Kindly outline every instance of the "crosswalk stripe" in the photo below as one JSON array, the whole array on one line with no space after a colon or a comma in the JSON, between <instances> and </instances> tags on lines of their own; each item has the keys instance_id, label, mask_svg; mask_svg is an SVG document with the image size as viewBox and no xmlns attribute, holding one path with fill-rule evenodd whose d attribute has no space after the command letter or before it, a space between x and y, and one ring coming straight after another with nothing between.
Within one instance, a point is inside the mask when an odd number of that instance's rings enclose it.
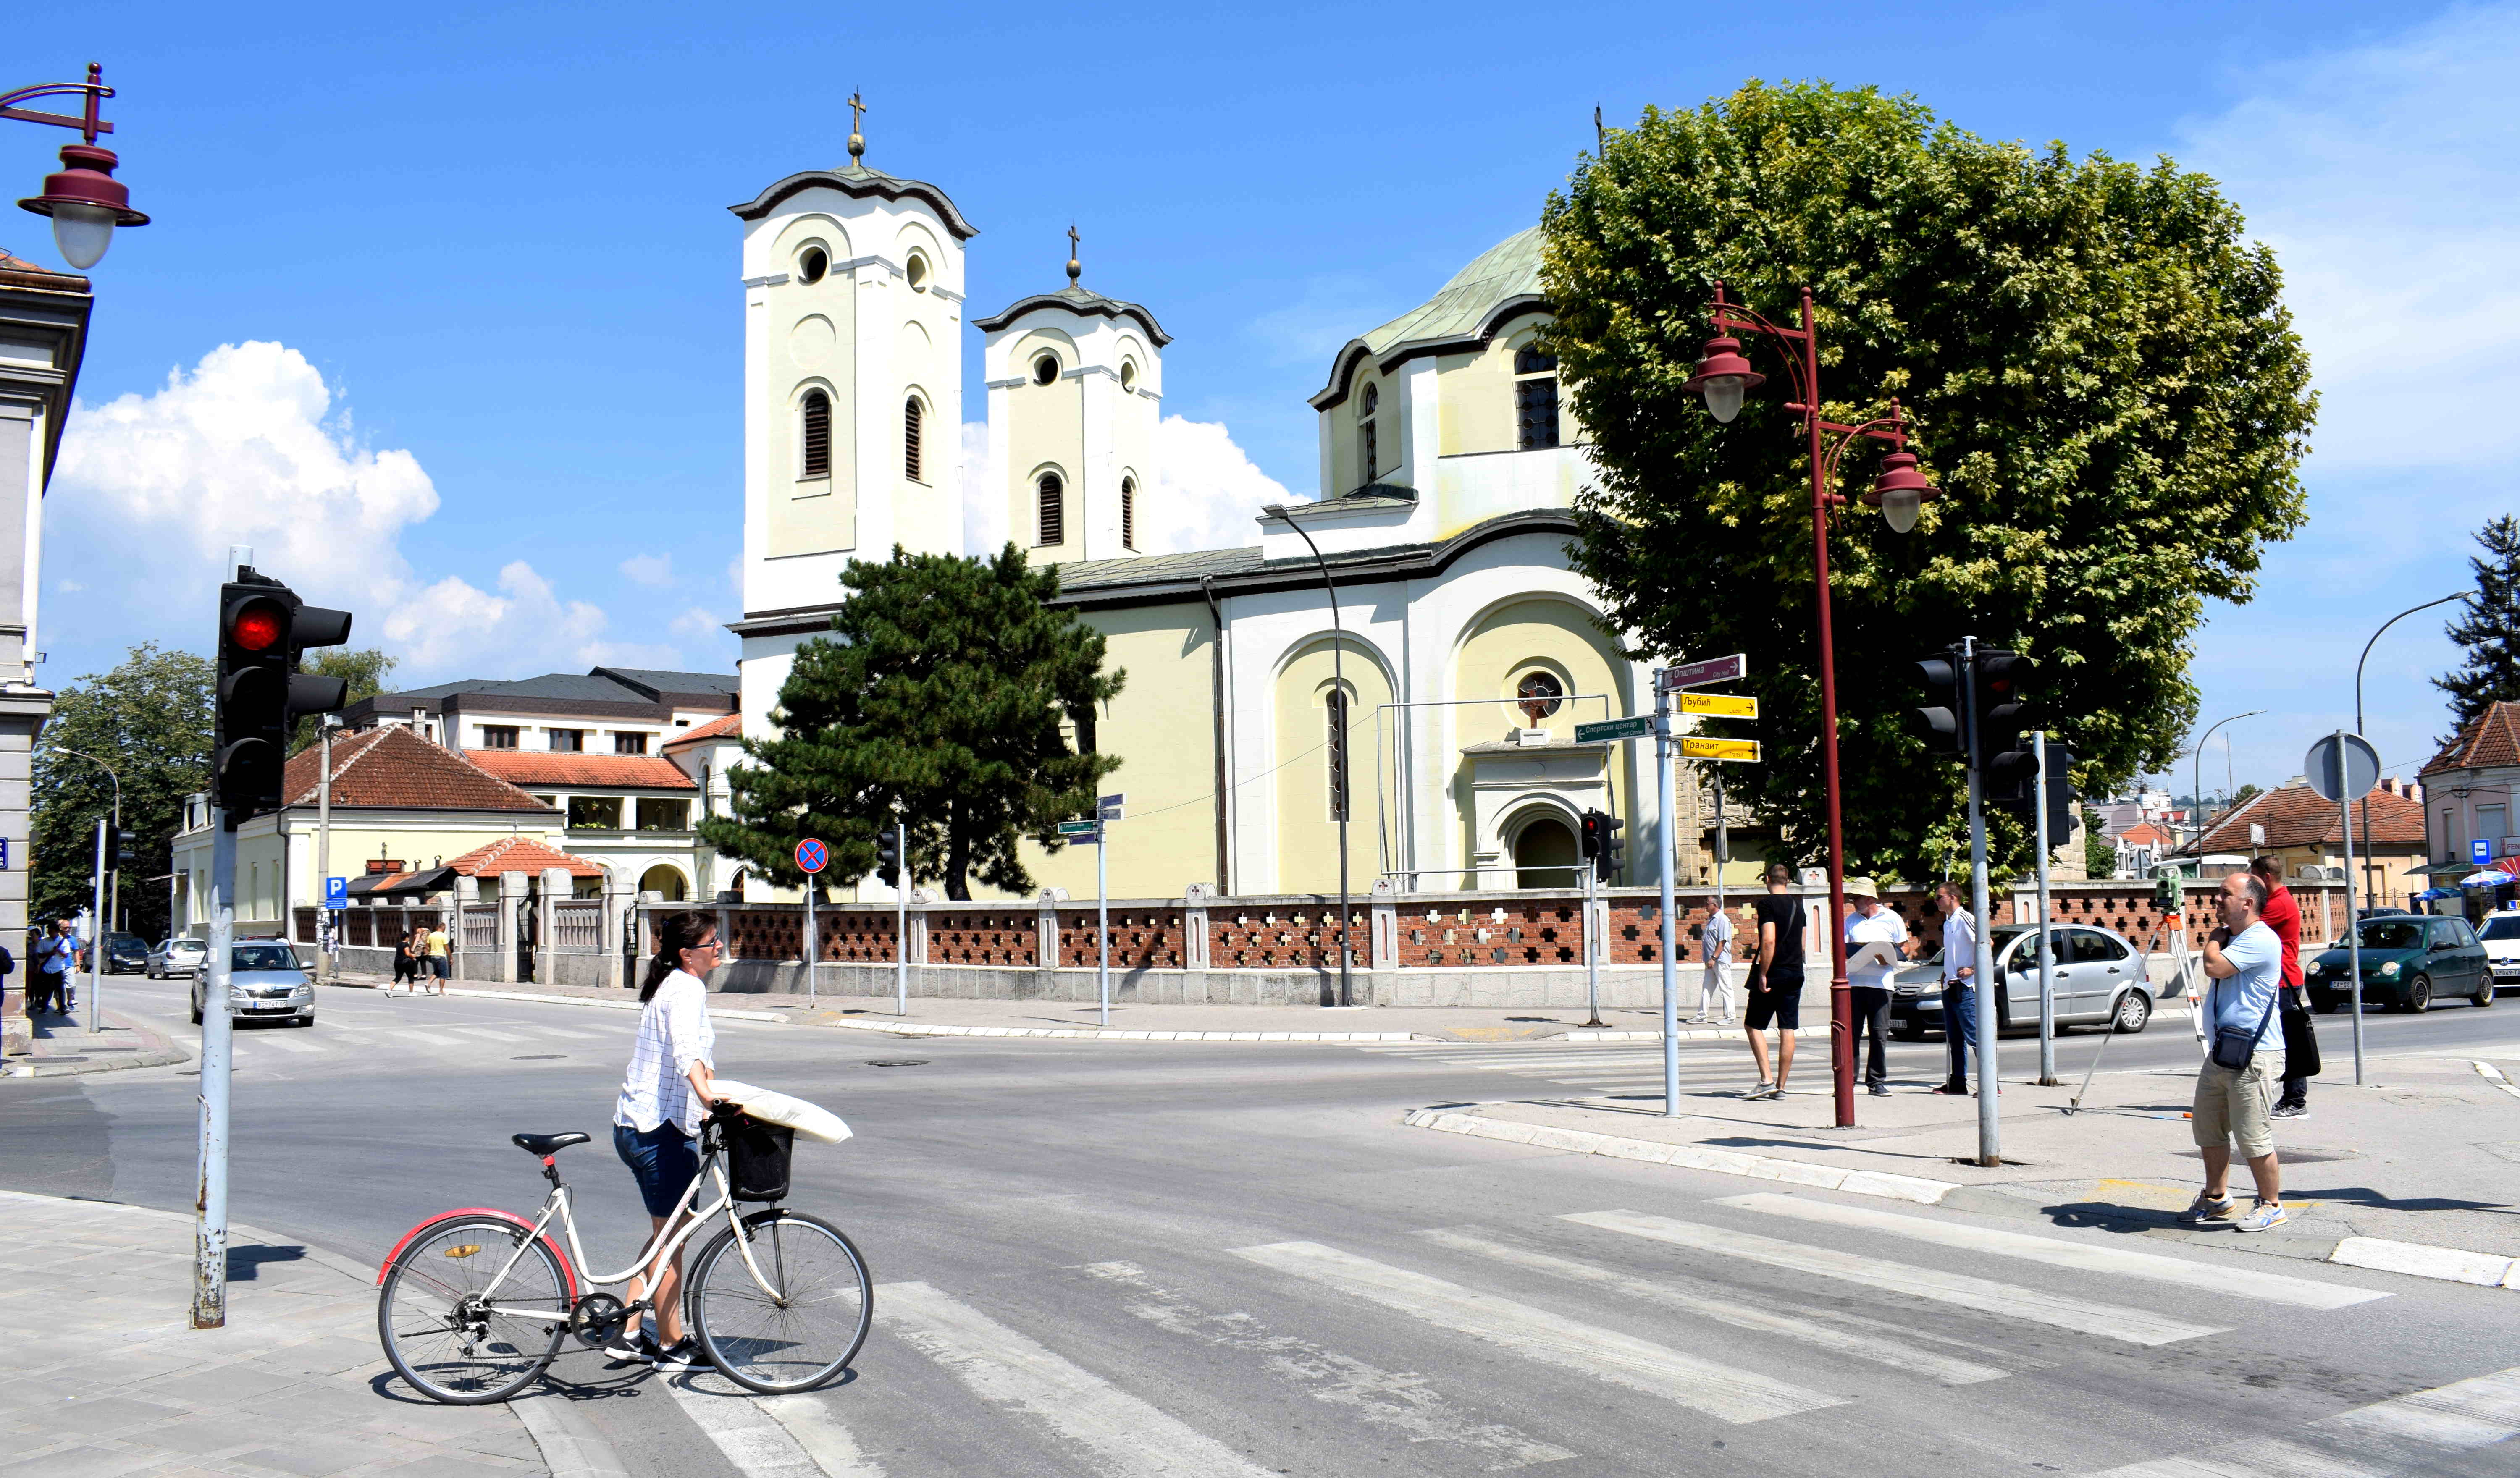
<instances>
[{"instance_id":1,"label":"crosswalk stripe","mask_svg":"<svg viewBox=\"0 0 2520 1478\"><path fill-rule=\"evenodd\" d=\"M252 1049L257 1050L266 1046L274 1050L302 1054L322 1053L325 1049L318 1043L297 1040L290 1037L270 1036L267 1041L262 1040L263 1034L258 1033Z\"/></svg>"},{"instance_id":2,"label":"crosswalk stripe","mask_svg":"<svg viewBox=\"0 0 2520 1478\"><path fill-rule=\"evenodd\" d=\"M1108 1478L1270 1478L1269 1472L1165 1412L1060 1357L1034 1341L923 1282L882 1284L877 1301L878 1319L951 1371L981 1397L1016 1409L1092 1453Z\"/></svg>"},{"instance_id":3,"label":"crosswalk stripe","mask_svg":"<svg viewBox=\"0 0 2520 1478\"><path fill-rule=\"evenodd\" d=\"M409 1029L392 1034L398 1041L417 1042L429 1046L452 1047L462 1047L467 1045L463 1039L427 1031Z\"/></svg>"},{"instance_id":4,"label":"crosswalk stripe","mask_svg":"<svg viewBox=\"0 0 2520 1478\"><path fill-rule=\"evenodd\" d=\"M469 1037L512 1045L527 1042L534 1039L521 1034L481 1026L464 1026L450 1029L464 1032Z\"/></svg>"},{"instance_id":5,"label":"crosswalk stripe","mask_svg":"<svg viewBox=\"0 0 2520 1478\"><path fill-rule=\"evenodd\" d=\"M1429 1322L1499 1344L1517 1354L1572 1368L1642 1393L1656 1396L1736 1425L1846 1404L1844 1400L1703 1360L1667 1347L1430 1276L1381 1264L1317 1243L1299 1241L1235 1249L1236 1255L1293 1276L1314 1280Z\"/></svg>"},{"instance_id":6,"label":"crosswalk stripe","mask_svg":"<svg viewBox=\"0 0 2520 1478\"><path fill-rule=\"evenodd\" d=\"M2222 1327L2188 1323L2137 1309L2098 1303L1937 1270L1798 1244L1750 1233L1627 1211L1571 1214L1561 1219L1722 1255L1839 1279L1998 1315L2151 1347L2228 1331Z\"/></svg>"},{"instance_id":7,"label":"crosswalk stripe","mask_svg":"<svg viewBox=\"0 0 2520 1478\"><path fill-rule=\"evenodd\" d=\"M1876 1231L1957 1248L1987 1252L2065 1268L2121 1275L2314 1309L2330 1310L2386 1298L2388 1292L2318 1281L2246 1268L2195 1263L2170 1257L1898 1214L1866 1207L1840 1205L1787 1194L1754 1193L1722 1199L1723 1204L1826 1225Z\"/></svg>"},{"instance_id":8,"label":"crosswalk stripe","mask_svg":"<svg viewBox=\"0 0 2520 1478\"><path fill-rule=\"evenodd\" d=\"M1479 1464L1487 1472L1574 1458L1578 1454L1532 1438L1510 1425L1478 1420L1431 1389L1422 1375L1386 1370L1292 1335L1272 1332L1248 1314L1218 1315L1152 1281L1142 1269L1122 1261L1087 1265L1086 1274L1128 1290L1126 1311L1166 1331L1212 1345L1265 1355L1268 1370L1304 1390L1313 1399L1351 1410L1366 1422L1397 1429L1411 1443L1439 1442L1469 1448L1489 1460Z\"/></svg>"},{"instance_id":9,"label":"crosswalk stripe","mask_svg":"<svg viewBox=\"0 0 2520 1478\"><path fill-rule=\"evenodd\" d=\"M679 1408L745 1478L881 1478L881 1469L860 1461L853 1467L829 1468L806 1450L787 1425L745 1396L697 1389L701 1371L664 1382ZM714 1384L725 1384L710 1370L705 1376Z\"/></svg>"},{"instance_id":10,"label":"crosswalk stripe","mask_svg":"<svg viewBox=\"0 0 2520 1478\"><path fill-rule=\"evenodd\" d=\"M2331 1455L2292 1441L2235 1443L2211 1454L2192 1454L2112 1468L2091 1478L2380 1478L2436 1462L2447 1455L2494 1446L2520 1435L2520 1366L2383 1401L2313 1422L2303 1433L2313 1441L2332 1438L2345 1452Z\"/></svg>"},{"instance_id":11,"label":"crosswalk stripe","mask_svg":"<svg viewBox=\"0 0 2520 1478\"><path fill-rule=\"evenodd\" d=\"M829 1478L883 1478L883 1468L862 1453L851 1434L821 1398L804 1395L758 1398L756 1404L776 1418Z\"/></svg>"},{"instance_id":12,"label":"crosswalk stripe","mask_svg":"<svg viewBox=\"0 0 2520 1478\"><path fill-rule=\"evenodd\" d=\"M1627 1276L1611 1270L1480 1235L1474 1229L1435 1229L1416 1233L1440 1245L1577 1281L1611 1288L1626 1296L1690 1313L1736 1327L1780 1335L1862 1360L1926 1375L1946 1385L1971 1384L2002 1378L2010 1372L1892 1340L1853 1333L1774 1310L1710 1296L1701 1286L1689 1287L1668 1280L1649 1280Z\"/></svg>"}]
</instances>

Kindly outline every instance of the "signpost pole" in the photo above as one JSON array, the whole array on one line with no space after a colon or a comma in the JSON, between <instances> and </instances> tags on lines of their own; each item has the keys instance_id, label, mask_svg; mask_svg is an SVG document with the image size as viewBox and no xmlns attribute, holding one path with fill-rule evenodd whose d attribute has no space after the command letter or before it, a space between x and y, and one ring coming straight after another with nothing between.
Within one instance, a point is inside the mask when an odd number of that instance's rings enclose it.
<instances>
[{"instance_id":1,"label":"signpost pole","mask_svg":"<svg viewBox=\"0 0 2520 1478\"><path fill-rule=\"evenodd\" d=\"M2051 963L2053 937L2050 930L2048 794L2045 735L2043 730L2032 735L2035 771L2034 795L2037 858L2036 870L2039 935L2038 939L2040 991L2039 1085L2057 1086L2054 1056L2053 989Z\"/></svg>"},{"instance_id":2,"label":"signpost pole","mask_svg":"<svg viewBox=\"0 0 2520 1478\"><path fill-rule=\"evenodd\" d=\"M2355 874L2354 837L2351 799L2339 798L2344 859L2348 895L2347 936L2349 953L2349 978L2352 983L2352 1025L2356 1087L2364 1086L2364 1055L2362 983L2359 948L2359 908ZM2333 746L2337 794L2345 798L2351 789L2347 782L2348 762L2340 732Z\"/></svg>"},{"instance_id":3,"label":"signpost pole","mask_svg":"<svg viewBox=\"0 0 2520 1478\"><path fill-rule=\"evenodd\" d=\"M329 880L331 841L330 800L333 730L337 716L328 712L319 718L320 758L318 800L317 877ZM335 975L335 958L331 946L338 944L335 916L329 906L318 911L318 919L324 921L319 930L318 971L320 980L330 984Z\"/></svg>"},{"instance_id":4,"label":"signpost pole","mask_svg":"<svg viewBox=\"0 0 2520 1478\"><path fill-rule=\"evenodd\" d=\"M1659 818L1658 852L1658 902L1661 931L1662 1036L1664 1078L1664 1117L1678 1117L1678 975L1676 956L1679 938L1675 916L1674 858L1676 847L1676 787L1670 692L1657 683L1654 722Z\"/></svg>"},{"instance_id":5,"label":"signpost pole","mask_svg":"<svg viewBox=\"0 0 2520 1478\"><path fill-rule=\"evenodd\" d=\"M897 1014L905 1018L907 1013L907 903L911 880L906 839L906 822L896 819L896 848L900 855L899 886L897 890L896 960Z\"/></svg>"},{"instance_id":6,"label":"signpost pole","mask_svg":"<svg viewBox=\"0 0 2520 1478\"><path fill-rule=\"evenodd\" d=\"M1101 1026L1108 1027L1109 999L1107 886L1107 870L1108 842L1107 824L1098 817L1096 837L1098 866L1098 971Z\"/></svg>"},{"instance_id":7,"label":"signpost pole","mask_svg":"<svg viewBox=\"0 0 2520 1478\"><path fill-rule=\"evenodd\" d=\"M1968 811L1971 850L1971 905L1977 921L1973 983L1977 1006L1974 1039L1978 1059L1979 1166L2001 1166L1996 1047L1999 1023L1989 914L1989 879L1983 812L1982 756L1975 722L1974 640L1963 638L1963 671L1970 675L1965 700L1969 726Z\"/></svg>"},{"instance_id":8,"label":"signpost pole","mask_svg":"<svg viewBox=\"0 0 2520 1478\"><path fill-rule=\"evenodd\" d=\"M803 944L802 952L809 988L809 1001L818 1002L819 958L816 904L819 887L819 874L809 873L805 883Z\"/></svg>"},{"instance_id":9,"label":"signpost pole","mask_svg":"<svg viewBox=\"0 0 2520 1478\"><path fill-rule=\"evenodd\" d=\"M100 1003L105 961L108 950L108 921L106 900L106 860L111 823L105 818L99 818L96 825L93 887L90 967L90 1035L97 1033L101 1026Z\"/></svg>"}]
</instances>

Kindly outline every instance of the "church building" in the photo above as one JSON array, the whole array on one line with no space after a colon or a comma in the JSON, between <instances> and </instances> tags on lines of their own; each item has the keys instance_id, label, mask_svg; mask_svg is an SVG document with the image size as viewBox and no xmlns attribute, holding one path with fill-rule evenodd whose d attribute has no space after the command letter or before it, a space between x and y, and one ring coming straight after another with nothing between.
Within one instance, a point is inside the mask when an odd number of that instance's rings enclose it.
<instances>
[{"instance_id":1,"label":"church building","mask_svg":"<svg viewBox=\"0 0 2520 1478\"><path fill-rule=\"evenodd\" d=\"M982 337L987 435L1012 539L1060 570L1061 601L1103 635L1127 685L1097 725L1095 743L1124 761L1106 785L1127 794L1127 818L1109 827L1113 897L1181 897L1192 883L1241 896L1334 892L1339 885L1338 806L1345 795L1352 891L1573 886L1581 813L1598 808L1627 821L1630 882L1653 878L1653 848L1676 840L1656 812L1649 744L1576 744L1576 722L1651 712L1650 678L1594 625L1601 603L1570 565L1571 504L1593 470L1583 429L1536 335L1549 320L1536 226L1481 253L1420 306L1351 340L1330 359L1318 393L1320 497L1256 514L1247 545L1170 554L1157 433L1169 336L1150 307L1085 288L1073 254L1065 282L968 320ZM962 554L964 255L977 232L941 188L868 167L853 132L848 166L789 174L740 206L744 319L744 512L742 708L745 734L761 738L799 643L829 632L846 560L910 551ZM1029 859L1041 884L1092 896L1091 849ZM1695 784L1684 775L1679 880L1703 879Z\"/></svg>"}]
</instances>

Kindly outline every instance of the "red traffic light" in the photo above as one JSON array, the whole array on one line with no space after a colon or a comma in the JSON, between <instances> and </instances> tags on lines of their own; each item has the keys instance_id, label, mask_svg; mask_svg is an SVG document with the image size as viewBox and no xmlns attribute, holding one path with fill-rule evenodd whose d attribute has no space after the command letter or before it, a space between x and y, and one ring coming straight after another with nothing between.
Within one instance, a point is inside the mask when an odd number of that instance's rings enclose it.
<instances>
[{"instance_id":1,"label":"red traffic light","mask_svg":"<svg viewBox=\"0 0 2520 1478\"><path fill-rule=\"evenodd\" d=\"M287 626L283 613L272 605L258 604L248 606L236 616L229 636L236 646L248 651L260 652L267 650L283 639Z\"/></svg>"}]
</instances>

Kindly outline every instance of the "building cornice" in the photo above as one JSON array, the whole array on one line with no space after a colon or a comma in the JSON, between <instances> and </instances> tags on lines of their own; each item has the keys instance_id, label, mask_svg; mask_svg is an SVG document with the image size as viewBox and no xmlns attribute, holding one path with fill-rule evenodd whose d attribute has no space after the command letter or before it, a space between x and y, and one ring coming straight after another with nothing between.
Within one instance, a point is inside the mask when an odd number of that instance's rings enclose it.
<instances>
[{"instance_id":1,"label":"building cornice","mask_svg":"<svg viewBox=\"0 0 2520 1478\"><path fill-rule=\"evenodd\" d=\"M1499 515L1439 543L1326 554L1324 561L1336 585L1381 583L1439 575L1472 551L1499 540L1531 534L1577 532L1573 516L1563 510L1541 510ZM1102 585L1075 592L1063 591L1049 604L1064 608L1084 610L1203 601L1203 588L1221 598L1322 588L1322 566L1306 556L1238 572L1179 575L1138 584Z\"/></svg>"},{"instance_id":2,"label":"building cornice","mask_svg":"<svg viewBox=\"0 0 2520 1478\"><path fill-rule=\"evenodd\" d=\"M1526 313L1551 311L1547 299L1538 294L1522 293L1502 300L1482 317L1476 332L1400 342L1377 354L1365 338L1353 339L1334 356L1330 381L1307 400L1317 411L1328 411L1344 402L1359 360L1372 357L1380 373L1388 374L1409 360L1451 352L1470 352L1484 349L1507 321Z\"/></svg>"},{"instance_id":3,"label":"building cornice","mask_svg":"<svg viewBox=\"0 0 2520 1478\"><path fill-rule=\"evenodd\" d=\"M1078 317L1098 317L1114 320L1125 317L1137 320L1160 349L1173 341L1145 306L1075 289L1066 291L1033 294L1020 299L995 315L972 320L973 327L985 333L996 333L1036 310L1057 310Z\"/></svg>"},{"instance_id":4,"label":"building cornice","mask_svg":"<svg viewBox=\"0 0 2520 1478\"><path fill-rule=\"evenodd\" d=\"M940 188L922 181L894 177L882 172L854 165L840 170L810 170L792 174L769 186L752 201L726 207L747 222L765 217L782 202L803 191L818 187L835 190L854 199L878 198L892 202L910 198L928 205L957 239L967 241L978 234Z\"/></svg>"}]
</instances>

